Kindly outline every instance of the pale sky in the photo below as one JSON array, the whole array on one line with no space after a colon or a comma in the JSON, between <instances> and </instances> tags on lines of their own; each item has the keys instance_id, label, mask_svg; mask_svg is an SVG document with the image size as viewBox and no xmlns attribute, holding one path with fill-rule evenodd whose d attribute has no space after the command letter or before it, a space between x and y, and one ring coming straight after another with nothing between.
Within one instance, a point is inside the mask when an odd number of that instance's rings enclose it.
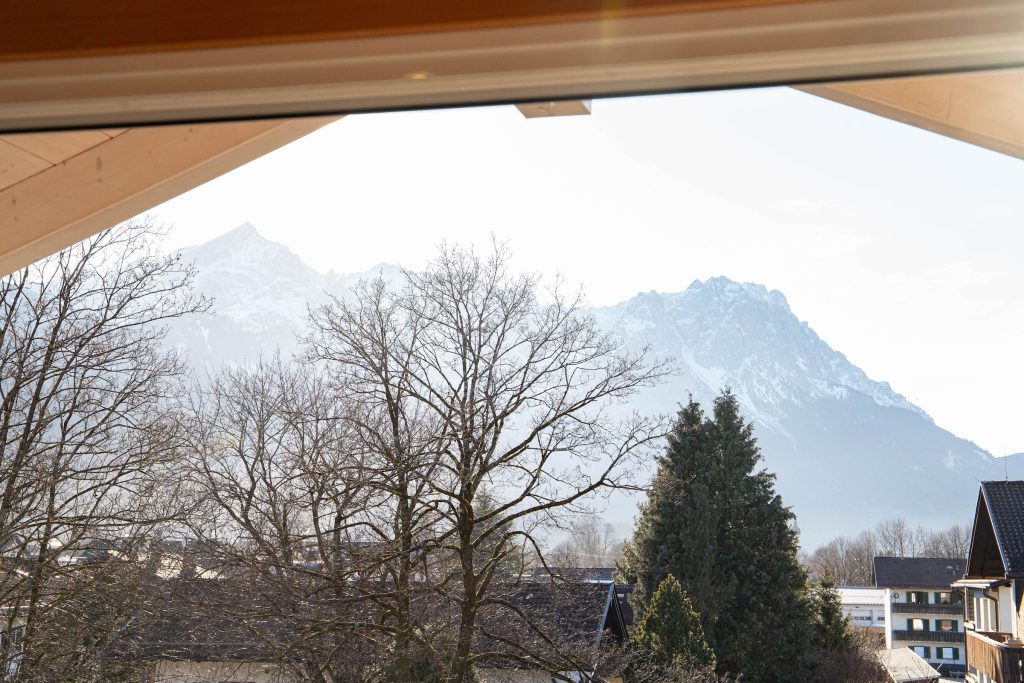
<instances>
[{"instance_id":1,"label":"pale sky","mask_svg":"<svg viewBox=\"0 0 1024 683\"><path fill-rule=\"evenodd\" d=\"M151 211L173 229L172 246L196 245L249 220L268 238L286 244L316 269L355 273L384 261L417 269L432 256L441 241L483 245L494 236L510 244L519 267L545 274L558 273L583 287L591 304L611 304L648 290L679 292L695 279L721 275L782 290L796 315L876 380L885 380L932 415L938 424L998 455L1024 450L1019 387L1023 386L1024 283L1019 267L1024 249L1024 162L785 88L596 101L591 116L525 120L512 106L351 116Z\"/></svg>"}]
</instances>

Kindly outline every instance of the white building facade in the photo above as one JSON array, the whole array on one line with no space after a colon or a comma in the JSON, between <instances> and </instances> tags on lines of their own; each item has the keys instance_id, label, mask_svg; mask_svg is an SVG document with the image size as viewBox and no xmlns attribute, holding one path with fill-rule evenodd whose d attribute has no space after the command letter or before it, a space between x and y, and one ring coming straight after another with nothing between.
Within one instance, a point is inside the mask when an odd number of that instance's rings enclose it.
<instances>
[{"instance_id":1,"label":"white building facade","mask_svg":"<svg viewBox=\"0 0 1024 683\"><path fill-rule=\"evenodd\" d=\"M946 677L963 677L966 670L966 647L964 627L964 609L961 593L952 588L952 584L963 576L966 566L965 560L942 558L904 558L876 557L875 562L876 587L884 592L883 599L886 647L890 649L908 647Z\"/></svg>"},{"instance_id":2,"label":"white building facade","mask_svg":"<svg viewBox=\"0 0 1024 683\"><path fill-rule=\"evenodd\" d=\"M885 590L867 586L842 586L837 588L841 600L843 612L847 616L854 627L874 633L883 634L885 630Z\"/></svg>"}]
</instances>

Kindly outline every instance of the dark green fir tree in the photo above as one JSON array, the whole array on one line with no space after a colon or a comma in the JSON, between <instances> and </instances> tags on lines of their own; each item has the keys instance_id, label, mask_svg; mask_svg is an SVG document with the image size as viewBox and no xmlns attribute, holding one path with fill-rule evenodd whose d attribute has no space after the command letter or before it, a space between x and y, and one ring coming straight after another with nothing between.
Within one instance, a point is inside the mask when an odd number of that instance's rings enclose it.
<instances>
[{"instance_id":1,"label":"dark green fir tree","mask_svg":"<svg viewBox=\"0 0 1024 683\"><path fill-rule=\"evenodd\" d=\"M693 399L679 413L653 481L647 502L642 506L634 536L625 550L620 572L634 587L642 610L664 577L675 576L701 618L703 630L716 656L718 671L742 675L747 683L780 683L807 679L814 658L813 615L807 591L807 577L797 559L798 542L793 515L774 490L774 475L765 471L752 427L741 417L736 397L726 390L716 401L710 418Z\"/></svg>"},{"instance_id":2,"label":"dark green fir tree","mask_svg":"<svg viewBox=\"0 0 1024 683\"><path fill-rule=\"evenodd\" d=\"M677 669L701 669L715 666L714 654L705 639L699 616L686 596L679 582L670 574L662 582L648 603L636 628L633 643L645 661L655 666Z\"/></svg>"}]
</instances>

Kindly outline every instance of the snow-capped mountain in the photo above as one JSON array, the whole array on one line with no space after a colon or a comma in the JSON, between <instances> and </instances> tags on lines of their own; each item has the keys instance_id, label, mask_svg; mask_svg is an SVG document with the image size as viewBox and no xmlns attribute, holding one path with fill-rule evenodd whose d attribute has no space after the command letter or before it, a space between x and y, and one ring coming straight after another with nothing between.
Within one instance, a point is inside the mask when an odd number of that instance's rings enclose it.
<instances>
[{"instance_id":1,"label":"snow-capped mountain","mask_svg":"<svg viewBox=\"0 0 1024 683\"><path fill-rule=\"evenodd\" d=\"M329 294L342 295L357 281L382 275L386 278L398 277L400 269L395 266L381 264L365 272L346 275L317 273L284 245L266 239L248 222L204 244L181 250L181 257L197 268L196 289L214 300L213 312L176 322L170 330L169 342L183 351L195 367L215 368L225 363L238 363L280 350L285 356L297 350L297 336L305 329L308 309L326 302Z\"/></svg>"},{"instance_id":2,"label":"snow-capped mountain","mask_svg":"<svg viewBox=\"0 0 1024 683\"><path fill-rule=\"evenodd\" d=\"M768 467L778 475L778 490L796 511L805 547L813 547L840 533L855 533L896 514L931 528L970 522L977 491L974 479L1003 478L1002 464L982 449L937 426L925 412L883 382L874 381L794 315L782 293L718 276L674 294L643 293L624 303L594 311L597 320L635 347L648 346L654 353L675 358L680 374L637 399L641 410L663 410L691 394L707 408L723 387L729 387L739 398L749 419L753 421Z\"/></svg>"},{"instance_id":3,"label":"snow-capped mountain","mask_svg":"<svg viewBox=\"0 0 1024 683\"><path fill-rule=\"evenodd\" d=\"M642 412L670 413L691 394L708 408L722 388L730 387L753 422L769 468L778 474L777 489L796 511L805 547L812 548L836 535L856 533L887 517L902 515L910 521L935 528L970 521L976 494L975 479L1002 478L1004 464L978 447L937 426L925 412L883 382L873 380L793 314L783 293L721 277L694 282L678 293L646 292L620 304L590 310L599 323L632 347L648 347L655 355L672 359L679 371L665 383L636 397L631 405ZM323 302L329 293L342 296L357 280L373 276L398 277L398 267L382 265L354 275L318 274L282 245L267 241L248 223L208 243L181 252L198 267L197 289L214 298L214 312L183 321L172 329L171 340L200 366L243 362L279 348L285 354L293 352L304 328L307 308ZM635 501L618 501L605 514L626 534L635 513Z\"/></svg>"},{"instance_id":4,"label":"snow-capped mountain","mask_svg":"<svg viewBox=\"0 0 1024 683\"><path fill-rule=\"evenodd\" d=\"M658 352L673 354L688 375L686 385L701 385L714 390L729 385L756 421L784 433L787 402L799 407L825 397L844 398L852 391L871 397L879 406L903 408L927 418L926 414L886 384L869 379L863 371L821 340L806 322L800 322L791 312L784 294L756 284L734 282L723 276L694 282L685 291L673 294L645 293L623 303L593 312L604 325L632 343L643 343Z\"/></svg>"}]
</instances>

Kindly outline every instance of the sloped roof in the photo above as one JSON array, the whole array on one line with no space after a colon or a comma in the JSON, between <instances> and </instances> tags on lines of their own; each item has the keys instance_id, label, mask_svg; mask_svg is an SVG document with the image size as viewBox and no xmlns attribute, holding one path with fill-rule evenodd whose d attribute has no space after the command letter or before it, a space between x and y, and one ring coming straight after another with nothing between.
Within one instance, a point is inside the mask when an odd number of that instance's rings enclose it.
<instances>
[{"instance_id":1,"label":"sloped roof","mask_svg":"<svg viewBox=\"0 0 1024 683\"><path fill-rule=\"evenodd\" d=\"M332 643L317 640L329 637L320 630L336 616L329 605L314 599L304 603L301 616L287 614L272 603L274 597L237 578L169 580L160 583L164 606L138 632L117 645L116 656L141 660L226 661L285 661L298 656L297 646L330 651ZM498 668L544 668L545 663L561 670L577 663L590 670L617 667L616 652L626 639L614 584L533 582L523 584L494 585L478 616L475 649L483 665ZM454 617L449 601L428 594L415 608L429 611L438 621ZM364 611L361 615L347 614L347 618L373 619L375 607L368 605L348 608Z\"/></svg>"},{"instance_id":2,"label":"sloped roof","mask_svg":"<svg viewBox=\"0 0 1024 683\"><path fill-rule=\"evenodd\" d=\"M948 589L953 582L961 578L966 570L966 560L951 558L924 558L874 557L875 585L880 588L905 588Z\"/></svg>"},{"instance_id":3,"label":"sloped roof","mask_svg":"<svg viewBox=\"0 0 1024 683\"><path fill-rule=\"evenodd\" d=\"M940 673L930 666L925 660L920 657L908 647L894 649L882 650L878 651L878 657L894 683L915 683L921 681L936 681L940 679Z\"/></svg>"},{"instance_id":4,"label":"sloped roof","mask_svg":"<svg viewBox=\"0 0 1024 683\"><path fill-rule=\"evenodd\" d=\"M981 493L986 505L1005 570L1006 576L1024 575L1024 481L990 481L981 483Z\"/></svg>"},{"instance_id":5,"label":"sloped roof","mask_svg":"<svg viewBox=\"0 0 1024 683\"><path fill-rule=\"evenodd\" d=\"M540 582L497 587L488 600L490 604L478 616L477 655L487 654L487 666L498 668L529 668L548 663L561 663L560 668L573 668L569 664L576 663L591 668L606 668L608 655L614 656L615 647L625 641L625 630L614 584L593 582Z\"/></svg>"},{"instance_id":6,"label":"sloped roof","mask_svg":"<svg viewBox=\"0 0 1024 683\"><path fill-rule=\"evenodd\" d=\"M288 624L267 608L266 601L248 584L232 579L224 580L198 579L194 580L170 580L161 582L162 607L136 634L118 645L117 654L122 657L146 660L225 661L270 661L279 658L297 636Z\"/></svg>"}]
</instances>

